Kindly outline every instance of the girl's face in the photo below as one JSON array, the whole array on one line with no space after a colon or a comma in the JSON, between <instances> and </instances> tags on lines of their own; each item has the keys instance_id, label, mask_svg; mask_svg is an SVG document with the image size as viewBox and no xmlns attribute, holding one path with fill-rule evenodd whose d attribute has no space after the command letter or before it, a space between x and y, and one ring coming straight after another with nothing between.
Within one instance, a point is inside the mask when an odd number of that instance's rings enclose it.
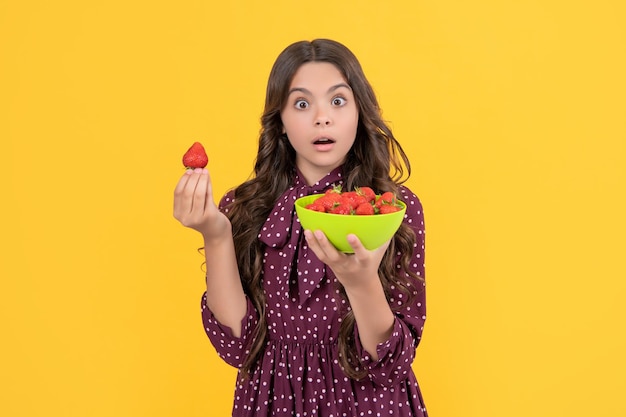
<instances>
[{"instance_id":1,"label":"girl's face","mask_svg":"<svg viewBox=\"0 0 626 417\"><path fill-rule=\"evenodd\" d=\"M281 112L283 130L296 152L296 165L309 185L314 184L335 168L343 163L355 140L358 122L358 110L352 90L340 72L333 64L322 62L311 62L302 65L295 74L290 86L286 103Z\"/></svg>"}]
</instances>

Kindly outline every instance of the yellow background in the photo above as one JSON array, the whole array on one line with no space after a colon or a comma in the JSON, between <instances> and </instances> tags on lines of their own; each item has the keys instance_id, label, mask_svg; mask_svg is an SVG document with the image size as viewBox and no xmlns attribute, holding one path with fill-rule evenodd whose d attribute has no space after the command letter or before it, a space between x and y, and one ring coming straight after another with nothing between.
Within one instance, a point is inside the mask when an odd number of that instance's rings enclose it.
<instances>
[{"instance_id":1,"label":"yellow background","mask_svg":"<svg viewBox=\"0 0 626 417\"><path fill-rule=\"evenodd\" d=\"M218 194L241 182L251 173L267 75L276 56L289 42L331 36L355 51L380 99L384 114L411 158L414 170L409 186L423 199L427 222L428 321L414 366L432 417L613 416L626 415L625 277L626 95L626 9L623 1L496 0L271 2L0 0L0 299L0 416L227 416L231 409L234 371L220 361L201 328L199 302L203 286L199 236L176 223L171 213L173 187L183 171L180 156L195 139L206 144Z\"/></svg>"}]
</instances>

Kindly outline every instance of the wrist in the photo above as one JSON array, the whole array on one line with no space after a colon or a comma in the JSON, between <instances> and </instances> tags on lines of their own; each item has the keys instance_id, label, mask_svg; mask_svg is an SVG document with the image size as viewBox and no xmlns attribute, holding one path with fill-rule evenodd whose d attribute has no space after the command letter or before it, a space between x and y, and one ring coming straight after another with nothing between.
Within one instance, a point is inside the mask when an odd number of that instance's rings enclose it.
<instances>
[{"instance_id":1,"label":"wrist","mask_svg":"<svg viewBox=\"0 0 626 417\"><path fill-rule=\"evenodd\" d=\"M380 278L377 274L369 276L361 276L356 279L350 280L343 284L346 293L350 298L364 296L370 297L378 293L385 295Z\"/></svg>"},{"instance_id":2,"label":"wrist","mask_svg":"<svg viewBox=\"0 0 626 417\"><path fill-rule=\"evenodd\" d=\"M212 234L202 234L203 236L204 244L205 248L209 247L217 247L226 244L232 243L232 235L228 229L228 232L222 233L218 235Z\"/></svg>"},{"instance_id":3,"label":"wrist","mask_svg":"<svg viewBox=\"0 0 626 417\"><path fill-rule=\"evenodd\" d=\"M205 238L204 241L204 245L205 251L207 250L216 249L222 247L226 245L231 246L232 244L232 240L229 241L227 238L222 238L212 237L210 238Z\"/></svg>"}]
</instances>

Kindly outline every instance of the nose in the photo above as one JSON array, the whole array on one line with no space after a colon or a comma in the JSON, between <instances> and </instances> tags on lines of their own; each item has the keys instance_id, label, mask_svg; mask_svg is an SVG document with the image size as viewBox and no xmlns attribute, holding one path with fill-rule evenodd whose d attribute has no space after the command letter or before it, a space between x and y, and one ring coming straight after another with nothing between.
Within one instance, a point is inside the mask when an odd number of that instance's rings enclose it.
<instances>
[{"instance_id":1,"label":"nose","mask_svg":"<svg viewBox=\"0 0 626 417\"><path fill-rule=\"evenodd\" d=\"M318 126L327 126L331 124L331 119L329 114L327 110L323 109L319 109L316 115L315 121L315 125Z\"/></svg>"}]
</instances>

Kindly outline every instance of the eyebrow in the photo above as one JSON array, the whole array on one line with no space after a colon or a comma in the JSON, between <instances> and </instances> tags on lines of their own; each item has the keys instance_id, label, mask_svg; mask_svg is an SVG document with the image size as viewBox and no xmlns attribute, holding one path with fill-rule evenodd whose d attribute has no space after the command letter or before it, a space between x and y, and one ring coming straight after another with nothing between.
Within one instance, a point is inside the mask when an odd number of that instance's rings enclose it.
<instances>
[{"instance_id":1,"label":"eyebrow","mask_svg":"<svg viewBox=\"0 0 626 417\"><path fill-rule=\"evenodd\" d=\"M305 88L301 87L297 87L290 89L288 93L288 96L292 94L294 92L301 92L308 95L312 95L311 91ZM348 84L344 83L340 83L330 87L327 91L327 93L329 93L343 87L352 90Z\"/></svg>"}]
</instances>

